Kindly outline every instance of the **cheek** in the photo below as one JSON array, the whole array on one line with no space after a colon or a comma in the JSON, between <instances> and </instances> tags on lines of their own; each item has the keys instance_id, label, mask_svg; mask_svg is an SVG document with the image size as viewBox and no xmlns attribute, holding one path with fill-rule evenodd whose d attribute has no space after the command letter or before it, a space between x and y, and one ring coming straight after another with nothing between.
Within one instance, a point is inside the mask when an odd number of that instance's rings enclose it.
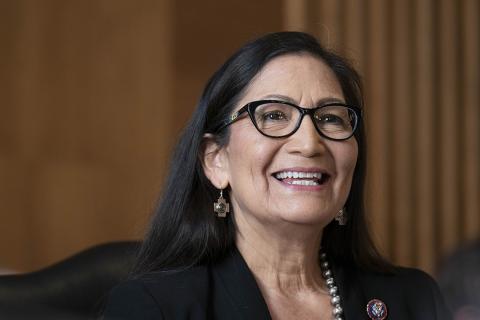
<instances>
[{"instance_id":1,"label":"cheek","mask_svg":"<svg viewBox=\"0 0 480 320\"><path fill-rule=\"evenodd\" d=\"M254 189L264 188L269 166L276 152L276 144L268 138L262 136L256 133L254 128L249 128L249 130L238 130L234 133L232 129L231 138L227 149L229 162L230 181L233 186L238 185L238 183L248 184L249 188Z\"/></svg>"},{"instance_id":2,"label":"cheek","mask_svg":"<svg viewBox=\"0 0 480 320\"><path fill-rule=\"evenodd\" d=\"M233 186L237 185L240 182L247 181L251 179L251 175L252 167L256 162L255 158L255 154L254 145L245 141L251 141L248 136L243 138L239 135L232 132L227 150L228 164L229 177L230 183Z\"/></svg>"},{"instance_id":3,"label":"cheek","mask_svg":"<svg viewBox=\"0 0 480 320\"><path fill-rule=\"evenodd\" d=\"M352 141L348 141L348 143L344 145L339 146L339 147L336 151L337 156L336 157L337 167L341 170L343 175L350 180L353 176L354 170L357 162L358 154L358 145L356 140L352 139Z\"/></svg>"}]
</instances>

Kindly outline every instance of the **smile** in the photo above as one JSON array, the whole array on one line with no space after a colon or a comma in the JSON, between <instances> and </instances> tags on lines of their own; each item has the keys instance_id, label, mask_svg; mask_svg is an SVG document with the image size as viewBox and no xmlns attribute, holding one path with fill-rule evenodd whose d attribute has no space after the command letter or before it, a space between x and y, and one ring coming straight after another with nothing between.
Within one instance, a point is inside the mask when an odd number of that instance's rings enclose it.
<instances>
[{"instance_id":1,"label":"smile","mask_svg":"<svg viewBox=\"0 0 480 320\"><path fill-rule=\"evenodd\" d=\"M292 171L282 171L274 174L274 177L278 180L291 185L308 186L318 186L324 183L328 180L329 175L325 173L319 172L314 172Z\"/></svg>"}]
</instances>

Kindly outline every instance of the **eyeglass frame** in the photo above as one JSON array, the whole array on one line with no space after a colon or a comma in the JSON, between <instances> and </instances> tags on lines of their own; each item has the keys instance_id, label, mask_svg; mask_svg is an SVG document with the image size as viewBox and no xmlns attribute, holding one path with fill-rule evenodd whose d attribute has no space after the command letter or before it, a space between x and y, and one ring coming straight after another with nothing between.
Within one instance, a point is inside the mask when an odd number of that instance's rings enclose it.
<instances>
[{"instance_id":1,"label":"eyeglass frame","mask_svg":"<svg viewBox=\"0 0 480 320\"><path fill-rule=\"evenodd\" d=\"M363 114L362 109L355 106L339 102L330 102L314 108L305 108L287 101L277 100L257 100L248 103L234 113L218 128L217 132L218 132L229 126L237 121L243 113L247 112L251 120L258 132L267 137L272 138L286 138L296 133L300 127L305 115L309 115L313 123L316 130L320 136L333 141L344 141L349 139L355 134ZM280 136L272 136L265 133L258 127L254 115L255 109L259 106L268 103L276 103L285 104L293 107L300 112L300 118L294 130L288 134ZM339 139L332 138L323 133L318 127L314 117L315 112L320 109L332 106L340 106L345 107L352 111L355 116L355 125L352 129L352 133L348 137Z\"/></svg>"}]
</instances>

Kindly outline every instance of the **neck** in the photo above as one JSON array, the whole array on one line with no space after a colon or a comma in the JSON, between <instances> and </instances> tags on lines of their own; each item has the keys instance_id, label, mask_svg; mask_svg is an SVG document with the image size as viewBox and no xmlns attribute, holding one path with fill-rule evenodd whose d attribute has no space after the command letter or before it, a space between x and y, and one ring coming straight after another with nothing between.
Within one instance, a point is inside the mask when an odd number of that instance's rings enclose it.
<instances>
[{"instance_id":1,"label":"neck","mask_svg":"<svg viewBox=\"0 0 480 320\"><path fill-rule=\"evenodd\" d=\"M236 245L256 279L262 291L274 291L281 294L290 296L296 294L314 291L326 291L319 264L319 252L322 233L321 228L314 229L310 227L300 226L284 226L285 232L282 232L281 228L277 229L270 226L268 228L254 227L250 224L246 224L236 220L238 229L236 240Z\"/></svg>"}]
</instances>

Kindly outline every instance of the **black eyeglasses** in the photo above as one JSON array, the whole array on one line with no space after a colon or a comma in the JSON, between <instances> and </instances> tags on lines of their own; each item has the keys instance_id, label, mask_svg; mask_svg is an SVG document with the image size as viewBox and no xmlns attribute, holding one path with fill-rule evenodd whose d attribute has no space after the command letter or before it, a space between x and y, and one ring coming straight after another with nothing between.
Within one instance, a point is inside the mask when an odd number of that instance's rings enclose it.
<instances>
[{"instance_id":1,"label":"black eyeglasses","mask_svg":"<svg viewBox=\"0 0 480 320\"><path fill-rule=\"evenodd\" d=\"M313 108L304 108L288 102L275 100L261 100L248 103L230 116L218 130L219 131L230 125L240 119L239 116L246 112L248 113L254 125L259 132L267 137L276 138L281 138L291 136L297 131L300 126L304 116L308 114L312 120L317 131L321 136L331 140L339 141L348 139L353 136L358 125L361 114L361 110L356 107L337 102L329 103Z\"/></svg>"}]
</instances>

